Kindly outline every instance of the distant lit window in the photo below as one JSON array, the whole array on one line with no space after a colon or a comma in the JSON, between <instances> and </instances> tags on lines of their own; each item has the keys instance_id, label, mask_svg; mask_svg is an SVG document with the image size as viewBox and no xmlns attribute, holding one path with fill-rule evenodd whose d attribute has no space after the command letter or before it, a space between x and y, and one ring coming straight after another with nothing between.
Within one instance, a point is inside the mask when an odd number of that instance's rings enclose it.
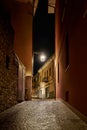
<instances>
[{"instance_id":1,"label":"distant lit window","mask_svg":"<svg viewBox=\"0 0 87 130\"><path fill-rule=\"evenodd\" d=\"M44 72L44 77L46 77L46 72Z\"/></svg>"},{"instance_id":2,"label":"distant lit window","mask_svg":"<svg viewBox=\"0 0 87 130\"><path fill-rule=\"evenodd\" d=\"M36 80L37 82L37 78L36 76Z\"/></svg>"},{"instance_id":3,"label":"distant lit window","mask_svg":"<svg viewBox=\"0 0 87 130\"><path fill-rule=\"evenodd\" d=\"M45 71L44 73L44 78L45 76Z\"/></svg>"}]
</instances>

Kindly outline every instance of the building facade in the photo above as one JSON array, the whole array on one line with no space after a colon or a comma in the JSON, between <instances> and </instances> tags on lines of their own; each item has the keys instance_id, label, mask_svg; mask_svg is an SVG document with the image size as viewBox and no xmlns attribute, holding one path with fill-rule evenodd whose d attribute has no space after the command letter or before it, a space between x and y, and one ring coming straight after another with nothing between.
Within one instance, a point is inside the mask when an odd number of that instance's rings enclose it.
<instances>
[{"instance_id":1,"label":"building facade","mask_svg":"<svg viewBox=\"0 0 87 130\"><path fill-rule=\"evenodd\" d=\"M15 33L14 38L14 50L22 64L25 66L25 78L21 77L18 79L20 80L19 83L20 83L19 86L21 86L24 81L25 83L25 88L27 92L26 93L26 100L30 100L31 98L32 82L32 28L33 24L32 26L33 20L33 12L32 3L30 2L25 2L17 0L16 3L15 1L12 9L11 12L11 23Z\"/></svg>"},{"instance_id":2,"label":"building facade","mask_svg":"<svg viewBox=\"0 0 87 130\"><path fill-rule=\"evenodd\" d=\"M34 83L34 87L33 85L34 91L33 91L37 97L42 98L55 98L55 84L54 69L54 55L49 59L48 60L40 69L39 69L37 74L34 76L34 81L33 79Z\"/></svg>"},{"instance_id":3,"label":"building facade","mask_svg":"<svg viewBox=\"0 0 87 130\"><path fill-rule=\"evenodd\" d=\"M37 6L38 0L35 0L35 3L33 3L33 0L7 0L9 1L3 0L4 1L1 0L0 3L0 112L5 110L6 109L11 107L19 102L26 100L31 100L32 82L32 32L33 20L33 16L35 12Z\"/></svg>"},{"instance_id":4,"label":"building facade","mask_svg":"<svg viewBox=\"0 0 87 130\"><path fill-rule=\"evenodd\" d=\"M61 98L66 101L81 112L82 113L87 116L87 93L87 81L86 83L87 77L86 79L87 71L87 30L87 2L86 0L80 1L82 0L56 0L55 19L55 62L56 88L56 98Z\"/></svg>"},{"instance_id":5,"label":"building facade","mask_svg":"<svg viewBox=\"0 0 87 130\"><path fill-rule=\"evenodd\" d=\"M1 11L0 9L0 112L2 112L2 111L7 109L8 108L9 108L17 103L17 98L18 94L17 94L18 74L18 62L15 55L13 48L14 36L14 32L10 22L10 17L8 13L4 12L3 8Z\"/></svg>"}]
</instances>

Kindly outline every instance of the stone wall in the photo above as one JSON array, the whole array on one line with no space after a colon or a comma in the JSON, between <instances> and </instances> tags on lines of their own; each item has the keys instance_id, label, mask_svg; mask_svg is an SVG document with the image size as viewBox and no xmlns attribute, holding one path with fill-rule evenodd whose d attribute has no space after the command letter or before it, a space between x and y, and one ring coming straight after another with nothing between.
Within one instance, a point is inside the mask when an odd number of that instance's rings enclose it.
<instances>
[{"instance_id":1,"label":"stone wall","mask_svg":"<svg viewBox=\"0 0 87 130\"><path fill-rule=\"evenodd\" d=\"M17 77L18 73L18 64L15 57L13 49L14 32L12 28L10 23L10 19L9 15L4 13L5 12L0 12L0 112L6 109L11 107L12 106L17 103L17 83L18 85L17 81L18 75Z\"/></svg>"}]
</instances>

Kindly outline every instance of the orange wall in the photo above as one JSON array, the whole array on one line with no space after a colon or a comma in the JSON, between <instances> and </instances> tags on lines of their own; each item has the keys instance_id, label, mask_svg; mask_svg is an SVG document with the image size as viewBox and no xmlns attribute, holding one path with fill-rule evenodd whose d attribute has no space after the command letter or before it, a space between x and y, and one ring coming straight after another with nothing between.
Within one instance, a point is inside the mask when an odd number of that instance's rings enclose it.
<instances>
[{"instance_id":1,"label":"orange wall","mask_svg":"<svg viewBox=\"0 0 87 130\"><path fill-rule=\"evenodd\" d=\"M11 15L13 28L14 28L15 35L14 42L14 49L19 58L22 62L26 68L26 75L32 75L32 14L31 16L32 11L32 7L30 3L26 4L27 3L22 3L16 2L13 8Z\"/></svg>"},{"instance_id":2,"label":"orange wall","mask_svg":"<svg viewBox=\"0 0 87 130\"><path fill-rule=\"evenodd\" d=\"M57 85L58 87L58 56L59 48L59 44L60 30L60 12L59 5L59 1L56 1L56 8L55 12L56 10L55 14L56 12L55 16L56 20L55 18L55 64L54 65L55 69L55 73L56 87ZM57 95L57 91L58 91L57 87L56 88L56 97L58 98L59 95Z\"/></svg>"},{"instance_id":3,"label":"orange wall","mask_svg":"<svg viewBox=\"0 0 87 130\"><path fill-rule=\"evenodd\" d=\"M75 0L68 1L67 5L65 5L66 9L64 18L63 22L61 21L62 15L62 7L63 3L61 3L61 0L57 0L56 3L56 15L55 30L56 37L55 35L56 44L55 42L56 50L55 54L56 56L55 64L56 72L56 97L59 98L63 98L63 99L68 101L70 104L76 108L81 112L87 116L87 14L85 15L84 16L86 9L87 5L87 1L84 1L86 0L80 2L79 0L75 1ZM66 32L68 32L69 36L68 40L69 44L69 66L66 70L65 64L66 60L65 54L65 46ZM59 64L59 84L58 81L58 62ZM69 92L68 96L68 100L67 98L66 95L67 90Z\"/></svg>"}]
</instances>

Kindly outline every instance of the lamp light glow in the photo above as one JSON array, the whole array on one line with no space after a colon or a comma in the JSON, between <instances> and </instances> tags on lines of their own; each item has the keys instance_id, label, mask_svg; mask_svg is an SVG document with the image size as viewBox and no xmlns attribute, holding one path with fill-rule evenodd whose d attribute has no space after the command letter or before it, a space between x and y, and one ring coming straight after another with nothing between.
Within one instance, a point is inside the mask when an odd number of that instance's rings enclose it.
<instances>
[{"instance_id":1,"label":"lamp light glow","mask_svg":"<svg viewBox=\"0 0 87 130\"><path fill-rule=\"evenodd\" d=\"M43 62L46 60L46 56L43 54L41 54L40 57L40 61Z\"/></svg>"}]
</instances>

